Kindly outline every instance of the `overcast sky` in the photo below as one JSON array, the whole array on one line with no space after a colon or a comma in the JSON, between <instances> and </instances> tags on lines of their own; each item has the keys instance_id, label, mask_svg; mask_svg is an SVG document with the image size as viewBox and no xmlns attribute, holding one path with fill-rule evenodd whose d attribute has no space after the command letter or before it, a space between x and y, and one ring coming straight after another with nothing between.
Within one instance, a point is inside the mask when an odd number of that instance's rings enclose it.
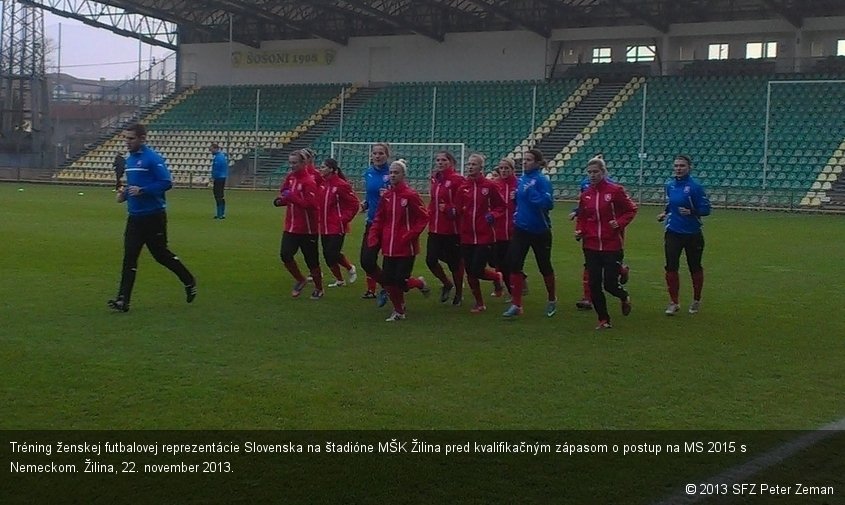
<instances>
[{"instance_id":1,"label":"overcast sky","mask_svg":"<svg viewBox=\"0 0 845 505\"><path fill-rule=\"evenodd\" d=\"M89 26L75 20L58 16L44 11L44 24L45 36L52 40L53 54L48 57L47 66L47 73L57 72L59 45L59 26L61 22L61 71L77 77L91 79L129 79L138 74L139 44L138 39L132 39L115 34L110 31ZM151 56L159 61L173 53L163 47L141 44L141 68L147 70Z\"/></svg>"}]
</instances>

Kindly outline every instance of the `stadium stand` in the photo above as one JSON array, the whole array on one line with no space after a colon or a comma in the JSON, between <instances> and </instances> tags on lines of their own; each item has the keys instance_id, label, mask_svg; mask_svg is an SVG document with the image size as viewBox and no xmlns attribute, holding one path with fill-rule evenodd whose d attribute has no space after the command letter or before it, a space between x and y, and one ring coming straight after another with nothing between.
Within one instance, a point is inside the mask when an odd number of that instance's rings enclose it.
<instances>
[{"instance_id":1,"label":"stadium stand","mask_svg":"<svg viewBox=\"0 0 845 505\"><path fill-rule=\"evenodd\" d=\"M241 86L232 88L232 117L228 120L228 87L192 88L169 101L140 121L148 125L148 142L165 157L174 174L174 182L178 184L197 185L208 184L210 156L207 148L211 142L219 142L229 154L230 164L234 164L254 151L256 145L262 148L277 148L289 143L330 114L341 102L341 93L352 94L357 88L345 88L341 85L301 86ZM123 152L124 148L120 131L97 148L87 153L56 175L59 180L107 181L113 179L112 162L115 152Z\"/></svg>"},{"instance_id":2,"label":"stadium stand","mask_svg":"<svg viewBox=\"0 0 845 505\"><path fill-rule=\"evenodd\" d=\"M565 128L572 118L586 96L590 95L598 82L598 79L591 78L584 80L565 102L561 104L530 134L509 154L514 158L520 158L525 150L536 147L540 149L547 149L550 144L556 145L565 143L569 141L566 134Z\"/></svg>"},{"instance_id":3,"label":"stadium stand","mask_svg":"<svg viewBox=\"0 0 845 505\"><path fill-rule=\"evenodd\" d=\"M317 111L341 92L342 84L328 85L232 86L232 113L230 118L228 111L228 87L205 87L198 90L185 100L172 107L167 114L162 115L149 122L149 129L157 131L190 130L273 131L283 132L292 130L303 121L303 118Z\"/></svg>"},{"instance_id":4,"label":"stadium stand","mask_svg":"<svg viewBox=\"0 0 845 505\"><path fill-rule=\"evenodd\" d=\"M450 142L465 143L469 152L478 151L486 154L491 162L512 152L533 131L532 122L533 89L536 85L536 122L547 122L552 115L562 115L563 108L581 83L578 79L545 83L525 81L497 82L416 83L389 86L383 89L357 110L345 117L342 140L362 142L384 140L392 142ZM320 155L329 155L331 141L340 139L340 130L337 126L315 140L314 147ZM419 154L409 161L411 167L425 167L426 175L431 164L428 155ZM357 177L365 167L345 167L352 177ZM534 135L540 138L543 128ZM432 129L432 115L435 123Z\"/></svg>"},{"instance_id":5,"label":"stadium stand","mask_svg":"<svg viewBox=\"0 0 845 505\"><path fill-rule=\"evenodd\" d=\"M645 79L641 77L634 77L624 85L609 87L610 92L615 92L608 102L606 96L602 97L603 106L577 134L558 152L554 154L552 159L549 163L548 170L549 175L556 187L556 197L567 198L574 198L579 192L578 184L583 176L583 168L586 164L572 163L578 153L582 153L582 158L587 159L602 151L601 149L590 152L587 144L614 116L631 97L635 95Z\"/></svg>"},{"instance_id":6,"label":"stadium stand","mask_svg":"<svg viewBox=\"0 0 845 505\"><path fill-rule=\"evenodd\" d=\"M845 179L842 178L842 172L845 167L845 140L844 138L827 162L819 174L810 191L802 198L801 205L813 207L836 208L845 208Z\"/></svg>"},{"instance_id":7,"label":"stadium stand","mask_svg":"<svg viewBox=\"0 0 845 505\"><path fill-rule=\"evenodd\" d=\"M670 161L676 153L688 153L694 158L696 176L711 189L717 203L790 205L814 185L816 189L828 188L824 167L845 132L841 119L841 107L845 100L845 87L841 83L796 85L786 84L773 86L769 141L769 167L763 192L763 138L765 134L766 88L769 77L751 76L724 76L692 77L649 77L646 108L645 157L640 174L640 134L642 122L643 93L639 92L589 138L584 147L564 161L564 169L557 170L558 182L574 187L582 176L582 170L590 156L603 151L611 172L616 179L632 188L640 187L643 200L660 200L660 186L669 175ZM808 194L803 204L820 203L820 197Z\"/></svg>"},{"instance_id":8,"label":"stadium stand","mask_svg":"<svg viewBox=\"0 0 845 505\"><path fill-rule=\"evenodd\" d=\"M695 159L695 174L710 190L716 204L820 207L826 205L842 170L845 130L841 117L845 86L842 82L809 82L832 77L826 74L803 75L804 82L772 84L768 158L764 189L763 156L767 83L774 77L755 75L634 77L624 85L592 77L585 80L427 83L398 84L364 91L356 102L354 96L359 88L338 85L233 87L233 117L227 122L227 87L193 88L183 92L143 120L149 124L149 140L168 160L178 184L201 185L208 184L208 143L227 141L231 164L251 157L257 144L261 157L272 151L277 155L269 161L269 185L284 174L286 152L295 147L313 146L321 158L330 155L330 141L341 139L340 104L349 101L342 125L344 141L437 142L463 142L468 150L487 153L491 165L500 157L508 155L518 159L526 148L540 147L550 160L548 170L559 198L575 198L587 159L602 151L613 176L644 201L660 201L673 155L686 152ZM119 133L57 175L60 180L111 181L111 159L124 148ZM422 150L401 153L420 174L428 174L430 152ZM647 84L645 141L641 172L639 158L645 81ZM259 130L255 132L255 109L260 88ZM345 166L355 180L364 166ZM536 86L536 116L531 117Z\"/></svg>"}]
</instances>

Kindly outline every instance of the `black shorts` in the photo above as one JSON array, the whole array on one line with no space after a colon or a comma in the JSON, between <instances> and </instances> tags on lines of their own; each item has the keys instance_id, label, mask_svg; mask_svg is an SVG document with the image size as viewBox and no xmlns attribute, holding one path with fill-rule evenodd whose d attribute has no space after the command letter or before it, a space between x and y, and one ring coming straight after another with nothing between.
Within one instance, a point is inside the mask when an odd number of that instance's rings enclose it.
<instances>
[{"instance_id":1,"label":"black shorts","mask_svg":"<svg viewBox=\"0 0 845 505\"><path fill-rule=\"evenodd\" d=\"M311 269L319 268L318 243L318 235L302 234L283 232L280 249L280 256L283 262L291 261L298 250L301 250L306 264Z\"/></svg>"},{"instance_id":2,"label":"black shorts","mask_svg":"<svg viewBox=\"0 0 845 505\"><path fill-rule=\"evenodd\" d=\"M445 262L451 269L455 269L459 263L461 258L461 248L459 239L459 235L450 235L434 233L429 233L426 248L426 263L428 264L439 261Z\"/></svg>"},{"instance_id":3,"label":"black shorts","mask_svg":"<svg viewBox=\"0 0 845 505\"><path fill-rule=\"evenodd\" d=\"M381 283L385 286L397 286L406 291L408 290L407 285L407 279L411 276L415 260L415 256L409 256L405 257L383 257L382 276Z\"/></svg>"}]
</instances>

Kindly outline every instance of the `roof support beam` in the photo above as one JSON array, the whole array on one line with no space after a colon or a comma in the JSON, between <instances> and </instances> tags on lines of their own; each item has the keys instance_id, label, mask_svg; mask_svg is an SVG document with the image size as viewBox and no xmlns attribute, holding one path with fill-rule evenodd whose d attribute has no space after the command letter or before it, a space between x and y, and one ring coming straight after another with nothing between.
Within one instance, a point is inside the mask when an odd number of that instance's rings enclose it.
<instances>
[{"instance_id":1,"label":"roof support beam","mask_svg":"<svg viewBox=\"0 0 845 505\"><path fill-rule=\"evenodd\" d=\"M458 16L462 16L473 15L474 13L454 6L448 3L442 3L436 0L420 0L424 3L441 10L445 13L453 14Z\"/></svg>"},{"instance_id":2,"label":"roof support beam","mask_svg":"<svg viewBox=\"0 0 845 505\"><path fill-rule=\"evenodd\" d=\"M345 33L334 33L321 28L316 28L314 20L306 19L303 15L307 7L313 10L314 6L308 3L296 2L291 4L283 3L280 8L267 8L266 11L284 20L285 24L293 29L305 30L316 36L336 43L344 46L348 45L348 35ZM299 17L292 16L296 12L300 13Z\"/></svg>"},{"instance_id":3,"label":"roof support beam","mask_svg":"<svg viewBox=\"0 0 845 505\"><path fill-rule=\"evenodd\" d=\"M541 0L539 1L551 9L566 13L570 19L578 23L586 25L589 23L590 19L584 12L583 10L569 4L564 3L559 0Z\"/></svg>"},{"instance_id":4,"label":"roof support beam","mask_svg":"<svg viewBox=\"0 0 845 505\"><path fill-rule=\"evenodd\" d=\"M793 26L800 29L803 25L803 16L796 11L791 10L787 8L777 0L764 0L762 1L779 15L789 22Z\"/></svg>"},{"instance_id":5,"label":"roof support beam","mask_svg":"<svg viewBox=\"0 0 845 505\"><path fill-rule=\"evenodd\" d=\"M657 18L640 7L627 3L623 0L609 0L610 3L617 6L632 16L646 22L649 25L655 28L664 34L669 32L669 28L668 23Z\"/></svg>"},{"instance_id":6,"label":"roof support beam","mask_svg":"<svg viewBox=\"0 0 845 505\"><path fill-rule=\"evenodd\" d=\"M442 43L445 39L444 33L436 33L430 29L412 21L375 8L369 5L356 0L344 0L343 2L351 7L351 8L382 20L398 28L409 30L413 32L427 37Z\"/></svg>"},{"instance_id":7,"label":"roof support beam","mask_svg":"<svg viewBox=\"0 0 845 505\"><path fill-rule=\"evenodd\" d=\"M302 33L307 36L313 36L331 41L344 46L348 44L348 37L344 36L340 36L315 28L309 23L296 22L286 17L284 11L274 11L261 4L254 2L245 2L242 0L214 0L221 5L226 5L229 9L237 10L240 14L263 20L272 24L279 24L297 32Z\"/></svg>"},{"instance_id":8,"label":"roof support beam","mask_svg":"<svg viewBox=\"0 0 845 505\"><path fill-rule=\"evenodd\" d=\"M492 3L486 0L469 0L472 4L476 5L489 12L499 17L537 34L544 38L550 38L551 33L549 28L533 22L522 19L513 14L510 10L503 8L500 4Z\"/></svg>"},{"instance_id":9,"label":"roof support beam","mask_svg":"<svg viewBox=\"0 0 845 505\"><path fill-rule=\"evenodd\" d=\"M119 8L88 0L19 0L24 4L43 9L60 16L77 20L94 27L106 29L115 33L129 38L138 39L147 44L163 47L172 50L177 50L177 27L174 23L153 17L135 13Z\"/></svg>"}]
</instances>

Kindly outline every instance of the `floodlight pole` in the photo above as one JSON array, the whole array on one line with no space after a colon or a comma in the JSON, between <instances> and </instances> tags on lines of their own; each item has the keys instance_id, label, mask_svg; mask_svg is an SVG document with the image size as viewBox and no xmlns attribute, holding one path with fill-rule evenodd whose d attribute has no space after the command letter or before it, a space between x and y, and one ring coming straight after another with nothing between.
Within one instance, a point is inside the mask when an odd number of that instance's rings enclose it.
<instances>
[{"instance_id":1,"label":"floodlight pole","mask_svg":"<svg viewBox=\"0 0 845 505\"><path fill-rule=\"evenodd\" d=\"M140 119L141 99L141 87L142 63L142 38L139 33L138 42L138 73L136 79L136 87L137 99L139 110L139 117Z\"/></svg>"},{"instance_id":2,"label":"floodlight pole","mask_svg":"<svg viewBox=\"0 0 845 505\"><path fill-rule=\"evenodd\" d=\"M435 133L436 117L436 112L437 90L437 86L433 86L432 105L431 129L430 142L434 142Z\"/></svg>"},{"instance_id":3,"label":"floodlight pole","mask_svg":"<svg viewBox=\"0 0 845 505\"><path fill-rule=\"evenodd\" d=\"M229 75L228 96L227 117L226 121L227 125L226 140L226 150L227 154L231 153L231 135L232 127L231 123L232 119L232 89L234 77L234 69L232 68L233 40L233 17L231 11L229 14L229 36L228 45Z\"/></svg>"},{"instance_id":4,"label":"floodlight pole","mask_svg":"<svg viewBox=\"0 0 845 505\"><path fill-rule=\"evenodd\" d=\"M344 115L345 107L345 101L346 87L343 86L341 96L340 110L339 131L339 140L343 142Z\"/></svg>"},{"instance_id":5,"label":"floodlight pole","mask_svg":"<svg viewBox=\"0 0 845 505\"><path fill-rule=\"evenodd\" d=\"M64 91L64 87L62 84L61 69L62 61L62 25L61 21L58 25L58 36L57 59L57 85L55 89L61 90L61 93L56 93L55 100L63 100ZM60 152L66 141L67 136L61 134L60 124L61 120L61 114L57 114L55 121L55 129L56 135L61 141L57 143L57 148L55 155L54 164L58 167L59 163L58 163Z\"/></svg>"},{"instance_id":6,"label":"floodlight pole","mask_svg":"<svg viewBox=\"0 0 845 505\"><path fill-rule=\"evenodd\" d=\"M647 100L647 92L648 82L643 82L643 98L641 118L641 137L639 157L640 166L639 171L639 190L638 203L642 204L642 196L644 180L644 176L643 172L644 168L644 162L646 155L644 147L645 140L646 122Z\"/></svg>"},{"instance_id":7,"label":"floodlight pole","mask_svg":"<svg viewBox=\"0 0 845 505\"><path fill-rule=\"evenodd\" d=\"M768 168L768 151L769 139L770 117L772 82L768 80L767 85L766 110L765 122L763 162L762 173L762 190L766 191L766 183Z\"/></svg>"},{"instance_id":8,"label":"floodlight pole","mask_svg":"<svg viewBox=\"0 0 845 505\"><path fill-rule=\"evenodd\" d=\"M253 190L256 186L257 171L258 155L258 135L259 121L260 99L260 93L261 89L260 87L256 89L256 101L255 118L254 141L254 149L253 172Z\"/></svg>"}]
</instances>

